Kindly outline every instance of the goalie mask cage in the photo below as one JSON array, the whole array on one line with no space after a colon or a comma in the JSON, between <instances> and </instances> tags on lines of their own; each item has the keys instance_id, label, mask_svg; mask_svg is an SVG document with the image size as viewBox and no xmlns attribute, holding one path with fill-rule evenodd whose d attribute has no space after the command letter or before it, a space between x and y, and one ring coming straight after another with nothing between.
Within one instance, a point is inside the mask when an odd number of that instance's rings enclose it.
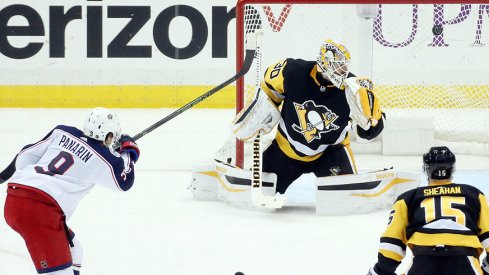
<instances>
[{"instance_id":1,"label":"goalie mask cage","mask_svg":"<svg viewBox=\"0 0 489 275\"><path fill-rule=\"evenodd\" d=\"M447 1L435 4L428 1L419 1L415 4L398 1L375 2L371 1L353 1L349 2L304 0L239 0L236 6L236 66L240 70L244 57L246 33L263 30L263 37L261 47L261 68L251 68L249 73L237 81L237 98L236 109L238 113L253 96L258 72L262 74L269 65L286 58L299 58L307 60L316 60L321 42L326 39L334 39L343 44L350 50L352 58L351 72L359 76L371 77L375 85L375 90L388 117L402 117L408 120L420 116L432 118L435 132L435 145L448 145L459 153L478 153L487 152L489 140L489 48L483 43L489 40L489 20L489 5ZM236 145L236 165L243 167L243 144L239 141Z\"/></svg>"}]
</instances>

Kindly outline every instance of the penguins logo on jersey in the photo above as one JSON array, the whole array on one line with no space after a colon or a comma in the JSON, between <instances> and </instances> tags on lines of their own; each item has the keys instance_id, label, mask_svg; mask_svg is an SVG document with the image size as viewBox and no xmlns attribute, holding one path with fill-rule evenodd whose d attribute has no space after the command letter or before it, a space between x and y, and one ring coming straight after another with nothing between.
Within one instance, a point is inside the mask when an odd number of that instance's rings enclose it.
<instances>
[{"instance_id":1,"label":"penguins logo on jersey","mask_svg":"<svg viewBox=\"0 0 489 275\"><path fill-rule=\"evenodd\" d=\"M299 104L294 102L294 106L299 119L300 125L293 124L292 127L294 130L304 135L305 138L308 143L312 142L315 139L321 139L321 133L326 133L335 130L339 129L339 127L333 123L338 117L338 116L326 107L322 105L317 106L312 100L307 100L303 104Z\"/></svg>"},{"instance_id":2,"label":"penguins logo on jersey","mask_svg":"<svg viewBox=\"0 0 489 275\"><path fill-rule=\"evenodd\" d=\"M334 166L330 168L329 171L330 171L332 176L336 176L339 175L340 171L341 173L341 168L337 166Z\"/></svg>"}]
</instances>

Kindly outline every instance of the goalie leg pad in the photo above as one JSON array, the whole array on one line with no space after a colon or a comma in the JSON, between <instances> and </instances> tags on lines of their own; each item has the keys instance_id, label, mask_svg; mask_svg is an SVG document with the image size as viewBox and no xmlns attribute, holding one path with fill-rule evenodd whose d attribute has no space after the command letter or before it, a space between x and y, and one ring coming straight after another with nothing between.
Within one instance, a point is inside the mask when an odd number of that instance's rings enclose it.
<instances>
[{"instance_id":1,"label":"goalie leg pad","mask_svg":"<svg viewBox=\"0 0 489 275\"><path fill-rule=\"evenodd\" d=\"M342 215L368 213L376 211L389 209L393 204L399 195L420 185L420 174L411 172L403 172L392 169L362 174L347 175L324 177L320 177L316 179L316 213L320 215Z\"/></svg>"},{"instance_id":2,"label":"goalie leg pad","mask_svg":"<svg viewBox=\"0 0 489 275\"><path fill-rule=\"evenodd\" d=\"M268 96L259 88L258 88L255 99L238 114L233 121L230 127L236 137L241 140L247 140L256 135L260 130L267 134L276 126L281 117L280 111L278 109Z\"/></svg>"},{"instance_id":3,"label":"goalie leg pad","mask_svg":"<svg viewBox=\"0 0 489 275\"><path fill-rule=\"evenodd\" d=\"M217 199L239 208L244 208L262 211L273 211L273 209L269 209L258 207L252 203L251 189L252 177L252 171L242 169L228 164L218 163L216 165L216 169L218 177L217 192ZM262 172L262 186L263 194L267 196L275 196L277 175L273 173L268 173Z\"/></svg>"},{"instance_id":4,"label":"goalie leg pad","mask_svg":"<svg viewBox=\"0 0 489 275\"><path fill-rule=\"evenodd\" d=\"M215 166L214 162L209 164L199 165L194 165L192 168L192 180L188 188L188 189L192 191L194 198L200 200L213 201L217 201L217 173L215 170Z\"/></svg>"}]
</instances>

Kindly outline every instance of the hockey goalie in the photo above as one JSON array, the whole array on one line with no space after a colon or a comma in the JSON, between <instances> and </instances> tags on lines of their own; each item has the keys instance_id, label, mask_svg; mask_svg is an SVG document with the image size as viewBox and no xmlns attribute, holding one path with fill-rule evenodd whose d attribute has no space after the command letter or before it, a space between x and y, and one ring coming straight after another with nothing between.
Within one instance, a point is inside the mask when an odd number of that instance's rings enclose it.
<instances>
[{"instance_id":1,"label":"hockey goalie","mask_svg":"<svg viewBox=\"0 0 489 275\"><path fill-rule=\"evenodd\" d=\"M276 62L266 69L253 101L236 116L231 126L234 135L241 140L253 140L253 157L252 170L248 171L223 163L217 163L214 168L214 175L194 170L194 182L193 186L195 198L223 200L235 205L250 207L280 208L285 202L284 195L290 185L303 174L312 173L316 176L316 212L320 214L334 214L359 213L388 208L399 194L419 185L419 175L411 173L403 173L390 169L364 174L358 174L353 153L350 147L350 139L354 126L358 136L369 141L378 136L383 130L385 116L382 112L380 102L373 90L373 84L370 79L357 77L349 71L350 53L344 45L332 40L326 40L321 44L319 56L316 61L307 61L300 59L287 59ZM261 153L260 136L269 132L277 126L277 132L271 144ZM210 177L207 185L201 184L203 175ZM210 183L213 175L214 183Z\"/></svg>"}]
</instances>

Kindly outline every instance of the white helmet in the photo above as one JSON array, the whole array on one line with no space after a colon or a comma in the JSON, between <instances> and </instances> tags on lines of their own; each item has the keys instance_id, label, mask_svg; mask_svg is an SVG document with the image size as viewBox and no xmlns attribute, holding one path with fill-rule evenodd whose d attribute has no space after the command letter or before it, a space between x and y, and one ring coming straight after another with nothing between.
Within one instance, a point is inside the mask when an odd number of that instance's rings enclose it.
<instances>
[{"instance_id":1,"label":"white helmet","mask_svg":"<svg viewBox=\"0 0 489 275\"><path fill-rule=\"evenodd\" d=\"M121 128L118 116L113 112L105 108L97 107L90 112L84 124L83 128L83 132L86 136L100 141L105 142L106 138L109 133L113 133L113 141L117 141L120 137L121 133Z\"/></svg>"},{"instance_id":2,"label":"white helmet","mask_svg":"<svg viewBox=\"0 0 489 275\"><path fill-rule=\"evenodd\" d=\"M337 88L341 88L343 82L347 77L349 73L349 67L351 58L350 53L345 46L333 40L325 40L321 46L319 55L317 59L317 64L322 75L333 83Z\"/></svg>"}]
</instances>

